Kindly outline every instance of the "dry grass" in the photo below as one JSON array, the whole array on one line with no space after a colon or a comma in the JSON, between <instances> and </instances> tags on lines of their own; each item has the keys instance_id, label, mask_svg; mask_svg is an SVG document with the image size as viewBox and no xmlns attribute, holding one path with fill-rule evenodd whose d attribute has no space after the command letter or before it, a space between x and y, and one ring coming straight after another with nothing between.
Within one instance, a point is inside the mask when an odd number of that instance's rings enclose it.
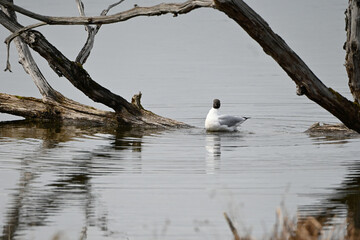
<instances>
[{"instance_id":1,"label":"dry grass","mask_svg":"<svg viewBox=\"0 0 360 240\"><path fill-rule=\"evenodd\" d=\"M277 211L277 219L272 232L269 236L263 238L260 240L360 240L360 230L355 228L352 223L353 221L347 218L347 223L340 226L335 226L330 228L325 226L318 220L313 217L308 217L304 219L291 218L286 215L288 214L283 214L283 211L279 208ZM246 235L242 237L226 213L224 213L225 218L229 226L235 240L255 240L257 239Z\"/></svg>"}]
</instances>

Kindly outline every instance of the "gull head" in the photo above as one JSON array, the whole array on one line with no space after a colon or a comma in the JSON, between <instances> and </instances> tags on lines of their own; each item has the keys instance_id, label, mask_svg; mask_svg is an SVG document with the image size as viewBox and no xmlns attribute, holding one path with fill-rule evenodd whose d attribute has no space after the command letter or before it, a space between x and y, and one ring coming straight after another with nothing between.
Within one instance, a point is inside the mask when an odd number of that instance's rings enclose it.
<instances>
[{"instance_id":1,"label":"gull head","mask_svg":"<svg viewBox=\"0 0 360 240\"><path fill-rule=\"evenodd\" d=\"M219 109L221 104L220 105L220 100L218 99L214 99L213 102L213 108L218 109Z\"/></svg>"}]
</instances>

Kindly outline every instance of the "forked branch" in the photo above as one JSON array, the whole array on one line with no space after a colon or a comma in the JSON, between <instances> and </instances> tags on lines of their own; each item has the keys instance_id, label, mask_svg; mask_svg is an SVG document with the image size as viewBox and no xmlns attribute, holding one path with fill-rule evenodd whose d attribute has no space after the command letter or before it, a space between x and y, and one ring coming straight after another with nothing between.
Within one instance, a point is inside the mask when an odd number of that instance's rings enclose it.
<instances>
[{"instance_id":1,"label":"forked branch","mask_svg":"<svg viewBox=\"0 0 360 240\"><path fill-rule=\"evenodd\" d=\"M88 36L86 42L76 58L76 60L74 61L84 64L89 56L94 45L95 39L95 37L102 25L98 24L95 28L90 25L85 25L85 28L88 33ZM83 2L80 0L76 0L77 5L80 15L80 16L84 17L86 16ZM109 7L101 12L101 16L105 16L112 8L120 4L126 0L121 0L117 2L108 6Z\"/></svg>"}]
</instances>

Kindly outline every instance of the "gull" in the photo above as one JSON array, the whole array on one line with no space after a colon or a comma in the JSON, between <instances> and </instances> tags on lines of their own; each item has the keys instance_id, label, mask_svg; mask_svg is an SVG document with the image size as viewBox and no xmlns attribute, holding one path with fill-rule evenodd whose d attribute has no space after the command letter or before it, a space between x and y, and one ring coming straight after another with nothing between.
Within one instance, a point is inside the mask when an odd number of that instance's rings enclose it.
<instances>
[{"instance_id":1,"label":"gull","mask_svg":"<svg viewBox=\"0 0 360 240\"><path fill-rule=\"evenodd\" d=\"M242 117L226 115L220 115L219 111L220 105L220 100L218 99L214 99L213 102L213 106L208 113L205 122L205 127L207 131L236 131L237 129L240 125L242 123L248 119L248 117Z\"/></svg>"}]
</instances>

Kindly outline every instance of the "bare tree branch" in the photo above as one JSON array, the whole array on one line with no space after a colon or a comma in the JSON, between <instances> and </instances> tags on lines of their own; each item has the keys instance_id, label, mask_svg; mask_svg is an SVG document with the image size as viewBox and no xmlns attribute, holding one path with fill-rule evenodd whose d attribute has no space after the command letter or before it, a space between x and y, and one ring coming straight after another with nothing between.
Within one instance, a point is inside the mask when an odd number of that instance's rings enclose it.
<instances>
[{"instance_id":1,"label":"bare tree branch","mask_svg":"<svg viewBox=\"0 0 360 240\"><path fill-rule=\"evenodd\" d=\"M88 36L86 42L76 58L76 60L74 61L84 64L89 56L94 45L95 39L95 37L102 25L100 24L97 25L96 28L91 26L87 24L85 27L86 31L88 32ZM83 2L80 0L76 0L77 5L80 15L80 16L84 17L86 16ZM105 16L110 10L112 8L124 2L124 0L122 0L110 5L109 5L107 9L106 9L101 12L101 16Z\"/></svg>"},{"instance_id":2,"label":"bare tree branch","mask_svg":"<svg viewBox=\"0 0 360 240\"><path fill-rule=\"evenodd\" d=\"M121 0L117 2L108 6L108 8L102 11L101 16L106 16L109 11L114 7L120 4L126 0Z\"/></svg>"},{"instance_id":3,"label":"bare tree branch","mask_svg":"<svg viewBox=\"0 0 360 240\"><path fill-rule=\"evenodd\" d=\"M108 8L102 11L101 16L93 17L85 17L84 6L81 0L76 0L81 17L54 17L41 15L22 8L5 0L0 0L0 5L4 6L27 16L42 21L39 23L25 27L19 31L19 33L14 33L8 38L10 43L12 39L20 33L33 28L47 24L54 25L85 25L88 32L88 37L86 43L77 56L76 61L82 64L84 64L90 53L94 43L94 39L102 24L109 24L117 22L125 21L134 17L141 16L153 16L171 13L175 15L187 13L197 8L204 7L213 7L213 0L189 0L183 3L177 4L167 4L163 3L152 7L139 7L137 6L132 9L112 15L106 16L110 9L118 5L125 0L121 0L108 6ZM88 24L96 24L97 26L95 30ZM10 70L10 65L8 61L7 68Z\"/></svg>"},{"instance_id":4,"label":"bare tree branch","mask_svg":"<svg viewBox=\"0 0 360 240\"><path fill-rule=\"evenodd\" d=\"M88 36L84 45L77 56L75 61L83 65L86 61L89 56L94 45L95 37L96 33L97 33L95 28L88 26L87 27Z\"/></svg>"},{"instance_id":5,"label":"bare tree branch","mask_svg":"<svg viewBox=\"0 0 360 240\"><path fill-rule=\"evenodd\" d=\"M97 31L95 31L95 28L87 24L86 26L85 24L85 29L88 33L88 36L86 42L80 51L75 61L80 63L83 64L84 64L89 56L94 45L95 37ZM82 1L80 0L76 0L77 5L80 15L80 16L84 17L86 16L85 14L84 5Z\"/></svg>"},{"instance_id":6,"label":"bare tree branch","mask_svg":"<svg viewBox=\"0 0 360 240\"><path fill-rule=\"evenodd\" d=\"M45 16L29 11L11 3L6 0L0 0L0 5L4 6L29 17L51 25L97 25L98 29L101 24L109 24L128 20L134 17L143 16L156 16L171 13L175 16L187 13L195 9L204 7L215 8L227 14L230 18L234 20L256 41L261 45L264 51L276 61L296 84L298 89L298 94L305 95L310 99L318 104L338 118L348 127L355 130L360 133L360 105L350 101L332 89L325 86L303 61L286 43L281 37L274 33L267 23L242 0L189 0L183 3L164 3L149 7L135 7L126 11L107 16L85 17L61 17ZM93 81L87 73L82 67L82 64L72 62L68 59L45 39L39 32L32 30L21 32L20 36L28 45L36 51L48 61L50 66L60 75L64 75L76 87L82 91L93 100L104 104L114 109L117 113L124 114L123 110L136 118L145 112L140 108L129 102ZM19 31L23 27L16 22L9 20L7 16L0 11L0 23L13 32ZM83 7L81 1L78 1L79 9L84 13ZM93 39L97 31L88 38ZM83 63L86 58L80 59ZM90 47L92 43L88 43Z\"/></svg>"},{"instance_id":7,"label":"bare tree branch","mask_svg":"<svg viewBox=\"0 0 360 240\"><path fill-rule=\"evenodd\" d=\"M47 25L47 23L46 23L40 22L42 23L38 23L24 27L20 29L13 33L5 39L5 42L7 46L7 54L6 69L3 71L5 71L9 70L11 73L10 55L10 45L12 40L13 40L22 33L29 30L40 26Z\"/></svg>"},{"instance_id":8,"label":"bare tree branch","mask_svg":"<svg viewBox=\"0 0 360 240\"><path fill-rule=\"evenodd\" d=\"M18 51L19 58L19 62L23 67L26 73L30 75L33 81L37 87L43 98L44 99L51 99L57 101L61 101L65 98L63 95L53 89L47 81L41 72L32 56L28 46L17 36L22 33L25 28L22 28L15 32L6 39L8 55L7 62L7 66L10 67L9 56L9 51L10 41L15 37L15 44ZM12 20L17 21L16 15L14 11L4 8L3 9L4 13L8 15ZM12 2L12 0L7 1ZM25 29L28 30L30 29Z\"/></svg>"},{"instance_id":9,"label":"bare tree branch","mask_svg":"<svg viewBox=\"0 0 360 240\"><path fill-rule=\"evenodd\" d=\"M99 24L108 24L125 21L135 17L142 16L156 16L171 13L175 16L181 14L185 14L195 9L205 7L214 7L214 0L189 0L183 3L175 4L177 3L163 3L150 7L139 7L137 6L129 10L115 14L107 16L83 17L59 17L47 16L35 13L18 6L14 4L9 3L5 0L0 0L0 4L17 12L29 17L40 21L45 22L51 25L76 25Z\"/></svg>"},{"instance_id":10,"label":"bare tree branch","mask_svg":"<svg viewBox=\"0 0 360 240\"><path fill-rule=\"evenodd\" d=\"M113 8L125 1L126 0L121 0L117 2L108 6L108 8L102 11L100 15L102 16L106 16L109 11ZM102 25L103 24L98 24L96 28L97 33L99 30Z\"/></svg>"},{"instance_id":11,"label":"bare tree branch","mask_svg":"<svg viewBox=\"0 0 360 240\"><path fill-rule=\"evenodd\" d=\"M77 6L80 16L85 17L86 15L85 16L84 3L80 0L75 0L77 5ZM88 31L90 27L89 25L85 25L85 29Z\"/></svg>"},{"instance_id":12,"label":"bare tree branch","mask_svg":"<svg viewBox=\"0 0 360 240\"><path fill-rule=\"evenodd\" d=\"M41 56L47 60L50 66L57 73L66 77L72 84L95 102L99 102L113 109L120 114L124 110L134 115L139 115L139 110L130 103L120 96L113 93L100 85L93 80L82 66L81 64L73 62L64 56L61 52L48 42L42 34L34 30L30 30L20 35L23 40L34 50L38 52ZM15 31L22 27L22 26L13 22L7 15L0 11L0 23L11 31Z\"/></svg>"},{"instance_id":13,"label":"bare tree branch","mask_svg":"<svg viewBox=\"0 0 360 240\"><path fill-rule=\"evenodd\" d=\"M5 43L8 44L10 44L11 41L22 33L29 30L42 26L47 25L47 23L43 22L39 22L41 23L37 23L35 24L29 25L18 30L14 32L9 36L5 39Z\"/></svg>"},{"instance_id":14,"label":"bare tree branch","mask_svg":"<svg viewBox=\"0 0 360 240\"><path fill-rule=\"evenodd\" d=\"M6 71L12 72L11 68L10 59L10 45L11 44L7 43L7 47L6 49L7 53L6 68L3 70Z\"/></svg>"},{"instance_id":15,"label":"bare tree branch","mask_svg":"<svg viewBox=\"0 0 360 240\"><path fill-rule=\"evenodd\" d=\"M119 126L161 127L189 127L189 125L170 119L159 116L138 106L142 105L130 103L120 96L101 86L92 79L80 63L73 62L68 59L52 45L48 42L42 34L33 30L23 32L19 35L26 44L41 55L49 64L52 69L60 76L64 76L77 88L94 101L101 103L115 110L111 115L104 115L99 117L100 121L95 120L91 117L93 108L86 106L80 104L66 98L60 102L56 102L52 101L48 102L37 99L32 100L43 103L38 106L40 111L36 114L32 114L31 101L26 103L24 108L16 99L21 100L26 100L22 97L12 96L13 97L6 96L0 100L0 112L7 112L11 114L23 116L27 118L59 120L71 121L72 117L68 117L66 109L75 109L74 121L78 120L90 122L95 122L106 125L110 122L110 124L114 122ZM23 28L18 22L10 18L0 10L0 24L12 32L16 32ZM136 103L141 101L138 94ZM13 103L13 108L6 107Z\"/></svg>"},{"instance_id":16,"label":"bare tree branch","mask_svg":"<svg viewBox=\"0 0 360 240\"><path fill-rule=\"evenodd\" d=\"M263 48L264 52L271 56L283 69L296 84L302 89L302 93L306 95L310 99L318 104L342 121L346 126L360 133L360 108L359 104L350 101L332 89L325 86L303 61L286 43L281 37L274 33L267 23L257 13L241 0L215 0L216 8L225 13L236 22Z\"/></svg>"}]
</instances>

